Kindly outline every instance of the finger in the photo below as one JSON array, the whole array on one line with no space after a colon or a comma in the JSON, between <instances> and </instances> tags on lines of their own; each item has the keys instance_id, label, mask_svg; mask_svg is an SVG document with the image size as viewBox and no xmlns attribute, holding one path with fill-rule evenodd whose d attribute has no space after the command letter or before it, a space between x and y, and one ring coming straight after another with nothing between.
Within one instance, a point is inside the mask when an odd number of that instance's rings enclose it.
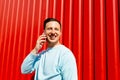
<instances>
[{"instance_id":1,"label":"finger","mask_svg":"<svg viewBox=\"0 0 120 80\"><path fill-rule=\"evenodd\" d=\"M46 40L46 37L40 37L38 40L38 41L45 40Z\"/></svg>"},{"instance_id":2,"label":"finger","mask_svg":"<svg viewBox=\"0 0 120 80\"><path fill-rule=\"evenodd\" d=\"M48 38L45 36L47 35L42 35L37 38L39 39Z\"/></svg>"},{"instance_id":3,"label":"finger","mask_svg":"<svg viewBox=\"0 0 120 80\"><path fill-rule=\"evenodd\" d=\"M45 38L47 37L44 35L42 35L38 37L38 39Z\"/></svg>"},{"instance_id":4,"label":"finger","mask_svg":"<svg viewBox=\"0 0 120 80\"><path fill-rule=\"evenodd\" d=\"M40 43L42 43L46 42L46 40L41 40Z\"/></svg>"},{"instance_id":5,"label":"finger","mask_svg":"<svg viewBox=\"0 0 120 80\"><path fill-rule=\"evenodd\" d=\"M43 34L39 36L46 36L46 34L45 33L41 33Z\"/></svg>"},{"instance_id":6,"label":"finger","mask_svg":"<svg viewBox=\"0 0 120 80\"><path fill-rule=\"evenodd\" d=\"M38 44L42 45L47 41L45 40L43 40Z\"/></svg>"},{"instance_id":7,"label":"finger","mask_svg":"<svg viewBox=\"0 0 120 80\"><path fill-rule=\"evenodd\" d=\"M45 40L38 40L37 42L38 44L45 43L47 41Z\"/></svg>"},{"instance_id":8,"label":"finger","mask_svg":"<svg viewBox=\"0 0 120 80\"><path fill-rule=\"evenodd\" d=\"M43 32L42 35L45 35L45 32Z\"/></svg>"}]
</instances>

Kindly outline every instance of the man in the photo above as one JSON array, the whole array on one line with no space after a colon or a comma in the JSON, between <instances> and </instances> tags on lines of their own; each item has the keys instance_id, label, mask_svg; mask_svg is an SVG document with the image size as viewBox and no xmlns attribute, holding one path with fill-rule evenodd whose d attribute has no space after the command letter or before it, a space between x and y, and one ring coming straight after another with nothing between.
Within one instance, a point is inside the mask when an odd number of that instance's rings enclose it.
<instances>
[{"instance_id":1,"label":"man","mask_svg":"<svg viewBox=\"0 0 120 80\"><path fill-rule=\"evenodd\" d=\"M53 18L49 18L44 21L44 32L38 39L36 43L36 46L34 48L25 59L22 64L21 68L21 72L25 74L26 73L30 73L34 71L35 69L35 78L33 79L38 80L78 80L77 75L77 70L75 58L72 52L66 47L59 42L59 41L61 34L61 23L57 20ZM40 50L45 42L47 42L47 48L46 50L39 53L38 51Z\"/></svg>"}]
</instances>

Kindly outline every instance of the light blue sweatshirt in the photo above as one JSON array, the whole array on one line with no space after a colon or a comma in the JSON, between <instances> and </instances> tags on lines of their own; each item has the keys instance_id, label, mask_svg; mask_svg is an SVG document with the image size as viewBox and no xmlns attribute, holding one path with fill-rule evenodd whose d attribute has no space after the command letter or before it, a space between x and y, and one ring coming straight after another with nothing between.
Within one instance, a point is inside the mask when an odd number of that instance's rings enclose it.
<instances>
[{"instance_id":1,"label":"light blue sweatshirt","mask_svg":"<svg viewBox=\"0 0 120 80\"><path fill-rule=\"evenodd\" d=\"M35 69L35 76L34 80L78 80L77 73L76 61L74 56L72 52L67 48L63 45L58 45L52 48L48 48L47 50L43 51L39 54L37 55L35 55L31 53L26 57L22 64L21 68L21 72L24 74L33 72Z\"/></svg>"}]
</instances>

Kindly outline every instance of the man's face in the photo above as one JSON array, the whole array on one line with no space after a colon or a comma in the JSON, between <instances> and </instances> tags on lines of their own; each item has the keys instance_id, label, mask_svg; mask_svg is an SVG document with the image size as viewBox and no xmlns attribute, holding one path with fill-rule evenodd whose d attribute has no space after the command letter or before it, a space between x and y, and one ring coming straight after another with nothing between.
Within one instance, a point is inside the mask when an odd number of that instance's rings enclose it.
<instances>
[{"instance_id":1,"label":"man's face","mask_svg":"<svg viewBox=\"0 0 120 80\"><path fill-rule=\"evenodd\" d=\"M53 43L54 44L58 43L61 35L61 31L60 24L58 22L54 21L51 21L47 23L45 29L45 35L46 33L48 43Z\"/></svg>"}]
</instances>

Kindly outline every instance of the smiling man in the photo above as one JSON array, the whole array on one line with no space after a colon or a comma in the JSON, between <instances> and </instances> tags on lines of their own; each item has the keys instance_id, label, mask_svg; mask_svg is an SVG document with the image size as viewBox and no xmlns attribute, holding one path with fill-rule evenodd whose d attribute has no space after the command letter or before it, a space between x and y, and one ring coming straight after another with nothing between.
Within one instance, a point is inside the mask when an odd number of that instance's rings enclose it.
<instances>
[{"instance_id":1,"label":"smiling man","mask_svg":"<svg viewBox=\"0 0 120 80\"><path fill-rule=\"evenodd\" d=\"M47 18L44 22L44 33L41 35L39 37L36 42L36 46L34 48L28 55L24 60L21 66L21 72L24 74L30 73L34 71L35 71L35 75L34 80L78 80L77 73L76 61L74 56L72 52L66 47L59 42L59 41L61 34L61 23L57 20L53 18ZM47 49L41 52L38 52L42 47L45 42L47 42Z\"/></svg>"}]
</instances>

